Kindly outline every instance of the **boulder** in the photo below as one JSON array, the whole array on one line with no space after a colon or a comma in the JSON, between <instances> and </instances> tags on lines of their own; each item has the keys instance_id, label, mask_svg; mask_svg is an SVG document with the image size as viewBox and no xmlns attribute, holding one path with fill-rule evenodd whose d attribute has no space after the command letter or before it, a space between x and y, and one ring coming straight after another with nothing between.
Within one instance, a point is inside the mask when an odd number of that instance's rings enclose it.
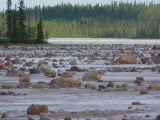
<instances>
[{"instance_id":1,"label":"boulder","mask_svg":"<svg viewBox=\"0 0 160 120\"><path fill-rule=\"evenodd\" d=\"M148 94L149 93L148 90L144 89L141 89L140 92L140 94Z\"/></svg>"},{"instance_id":2,"label":"boulder","mask_svg":"<svg viewBox=\"0 0 160 120\"><path fill-rule=\"evenodd\" d=\"M128 84L125 83L120 86L128 89Z\"/></svg>"},{"instance_id":3,"label":"boulder","mask_svg":"<svg viewBox=\"0 0 160 120\"><path fill-rule=\"evenodd\" d=\"M85 74L84 73L82 80L85 81L97 81L101 80L101 74L100 76L99 72L89 72Z\"/></svg>"},{"instance_id":4,"label":"boulder","mask_svg":"<svg viewBox=\"0 0 160 120\"><path fill-rule=\"evenodd\" d=\"M12 84L6 83L2 85L2 88L5 89L13 89L14 87Z\"/></svg>"},{"instance_id":5,"label":"boulder","mask_svg":"<svg viewBox=\"0 0 160 120\"><path fill-rule=\"evenodd\" d=\"M107 86L103 85L98 85L98 88L101 89L107 89Z\"/></svg>"},{"instance_id":6,"label":"boulder","mask_svg":"<svg viewBox=\"0 0 160 120\"><path fill-rule=\"evenodd\" d=\"M124 90L122 91L127 91L128 89L128 84L125 83L121 85L121 88Z\"/></svg>"},{"instance_id":7,"label":"boulder","mask_svg":"<svg viewBox=\"0 0 160 120\"><path fill-rule=\"evenodd\" d=\"M0 70L5 70L7 68L5 64L4 63L0 63Z\"/></svg>"},{"instance_id":8,"label":"boulder","mask_svg":"<svg viewBox=\"0 0 160 120\"><path fill-rule=\"evenodd\" d=\"M158 115L155 120L160 120L160 115Z\"/></svg>"},{"instance_id":9,"label":"boulder","mask_svg":"<svg viewBox=\"0 0 160 120\"><path fill-rule=\"evenodd\" d=\"M31 83L29 82L20 82L19 84L19 88L27 88L31 87Z\"/></svg>"},{"instance_id":10,"label":"boulder","mask_svg":"<svg viewBox=\"0 0 160 120\"><path fill-rule=\"evenodd\" d=\"M155 63L156 64L160 64L160 53L154 57L153 60Z\"/></svg>"},{"instance_id":11,"label":"boulder","mask_svg":"<svg viewBox=\"0 0 160 120\"><path fill-rule=\"evenodd\" d=\"M142 77L136 77L135 84L142 85L140 84L144 83L144 78Z\"/></svg>"},{"instance_id":12,"label":"boulder","mask_svg":"<svg viewBox=\"0 0 160 120\"><path fill-rule=\"evenodd\" d=\"M44 83L38 82L37 84L33 85L33 88L38 89L42 89L46 88L46 84Z\"/></svg>"},{"instance_id":13,"label":"boulder","mask_svg":"<svg viewBox=\"0 0 160 120\"><path fill-rule=\"evenodd\" d=\"M70 117L65 117L64 120L72 120L72 118Z\"/></svg>"},{"instance_id":14,"label":"boulder","mask_svg":"<svg viewBox=\"0 0 160 120\"><path fill-rule=\"evenodd\" d=\"M51 52L49 52L45 54L44 57L49 57L50 58L56 56Z\"/></svg>"},{"instance_id":15,"label":"boulder","mask_svg":"<svg viewBox=\"0 0 160 120\"><path fill-rule=\"evenodd\" d=\"M84 86L84 88L89 89L93 89L91 88L97 87L95 85L90 83L86 83Z\"/></svg>"},{"instance_id":16,"label":"boulder","mask_svg":"<svg viewBox=\"0 0 160 120\"><path fill-rule=\"evenodd\" d=\"M160 90L160 82L152 82L148 88L148 89L159 90Z\"/></svg>"},{"instance_id":17,"label":"boulder","mask_svg":"<svg viewBox=\"0 0 160 120\"><path fill-rule=\"evenodd\" d=\"M137 62L137 58L135 54L129 53L123 53L117 60L118 63L121 64L136 64Z\"/></svg>"},{"instance_id":18,"label":"boulder","mask_svg":"<svg viewBox=\"0 0 160 120\"><path fill-rule=\"evenodd\" d=\"M58 60L57 59L53 59L52 62L58 62Z\"/></svg>"},{"instance_id":19,"label":"boulder","mask_svg":"<svg viewBox=\"0 0 160 120\"><path fill-rule=\"evenodd\" d=\"M50 83L50 87L53 88L80 88L81 86L81 82L77 80L68 79L62 78L57 78L56 80L52 80Z\"/></svg>"},{"instance_id":20,"label":"boulder","mask_svg":"<svg viewBox=\"0 0 160 120\"><path fill-rule=\"evenodd\" d=\"M138 102L132 102L132 105L141 105L141 102L137 101Z\"/></svg>"},{"instance_id":21,"label":"boulder","mask_svg":"<svg viewBox=\"0 0 160 120\"><path fill-rule=\"evenodd\" d=\"M73 72L63 72L62 75L63 78L73 78Z\"/></svg>"},{"instance_id":22,"label":"boulder","mask_svg":"<svg viewBox=\"0 0 160 120\"><path fill-rule=\"evenodd\" d=\"M114 67L112 71L113 72L124 72L123 68L119 67Z\"/></svg>"},{"instance_id":23,"label":"boulder","mask_svg":"<svg viewBox=\"0 0 160 120\"><path fill-rule=\"evenodd\" d=\"M34 104L30 106L29 107L27 111L27 115L40 115L42 113L48 113L48 106L46 105L34 105Z\"/></svg>"},{"instance_id":24,"label":"boulder","mask_svg":"<svg viewBox=\"0 0 160 120\"><path fill-rule=\"evenodd\" d=\"M23 76L19 78L19 88L27 88L31 87L30 78L29 76L25 74L24 76L23 74Z\"/></svg>"},{"instance_id":25,"label":"boulder","mask_svg":"<svg viewBox=\"0 0 160 120\"><path fill-rule=\"evenodd\" d=\"M114 87L114 82L110 81L109 80L107 87Z\"/></svg>"},{"instance_id":26,"label":"boulder","mask_svg":"<svg viewBox=\"0 0 160 120\"><path fill-rule=\"evenodd\" d=\"M44 113L40 113L40 120L50 120L50 116L49 118L48 114Z\"/></svg>"},{"instance_id":27,"label":"boulder","mask_svg":"<svg viewBox=\"0 0 160 120\"><path fill-rule=\"evenodd\" d=\"M11 77L19 77L23 74L22 71L18 70L11 69L13 70L9 70L8 69L7 74L6 76Z\"/></svg>"},{"instance_id":28,"label":"boulder","mask_svg":"<svg viewBox=\"0 0 160 120\"><path fill-rule=\"evenodd\" d=\"M76 66L74 66L70 68L70 71L80 72L84 71L82 70L78 67Z\"/></svg>"},{"instance_id":29,"label":"boulder","mask_svg":"<svg viewBox=\"0 0 160 120\"><path fill-rule=\"evenodd\" d=\"M69 62L70 65L77 65L77 63L75 59L71 59Z\"/></svg>"},{"instance_id":30,"label":"boulder","mask_svg":"<svg viewBox=\"0 0 160 120\"><path fill-rule=\"evenodd\" d=\"M39 69L35 68L30 68L32 69L29 69L30 74L40 74L40 73Z\"/></svg>"},{"instance_id":31,"label":"boulder","mask_svg":"<svg viewBox=\"0 0 160 120\"><path fill-rule=\"evenodd\" d=\"M48 65L48 62L44 61L40 61L39 63L38 61L38 66L44 65Z\"/></svg>"},{"instance_id":32,"label":"boulder","mask_svg":"<svg viewBox=\"0 0 160 120\"><path fill-rule=\"evenodd\" d=\"M56 77L56 73L53 69L52 71L52 67L50 65L46 64L41 64L43 65L38 66L38 68L40 72L45 74L46 76L51 77Z\"/></svg>"},{"instance_id":33,"label":"boulder","mask_svg":"<svg viewBox=\"0 0 160 120\"><path fill-rule=\"evenodd\" d=\"M13 68L13 64L10 62L6 62L5 65L6 66L11 68L12 66Z\"/></svg>"},{"instance_id":34,"label":"boulder","mask_svg":"<svg viewBox=\"0 0 160 120\"><path fill-rule=\"evenodd\" d=\"M155 50L160 50L160 46L157 44L158 45L154 45L152 49Z\"/></svg>"},{"instance_id":35,"label":"boulder","mask_svg":"<svg viewBox=\"0 0 160 120\"><path fill-rule=\"evenodd\" d=\"M11 60L12 64L23 64L23 61L21 60L16 58L16 59Z\"/></svg>"},{"instance_id":36,"label":"boulder","mask_svg":"<svg viewBox=\"0 0 160 120\"><path fill-rule=\"evenodd\" d=\"M4 113L1 115L1 119L2 117L3 119L8 117L7 114L8 113Z\"/></svg>"},{"instance_id":37,"label":"boulder","mask_svg":"<svg viewBox=\"0 0 160 120\"><path fill-rule=\"evenodd\" d=\"M19 82L30 82L30 76L29 76L25 74L25 75L19 78Z\"/></svg>"},{"instance_id":38,"label":"boulder","mask_svg":"<svg viewBox=\"0 0 160 120\"><path fill-rule=\"evenodd\" d=\"M24 64L26 65L24 66L31 67L34 65L34 62L28 62Z\"/></svg>"},{"instance_id":39,"label":"boulder","mask_svg":"<svg viewBox=\"0 0 160 120\"><path fill-rule=\"evenodd\" d=\"M121 85L116 85L116 91L127 91L128 89L128 84L125 83Z\"/></svg>"}]
</instances>

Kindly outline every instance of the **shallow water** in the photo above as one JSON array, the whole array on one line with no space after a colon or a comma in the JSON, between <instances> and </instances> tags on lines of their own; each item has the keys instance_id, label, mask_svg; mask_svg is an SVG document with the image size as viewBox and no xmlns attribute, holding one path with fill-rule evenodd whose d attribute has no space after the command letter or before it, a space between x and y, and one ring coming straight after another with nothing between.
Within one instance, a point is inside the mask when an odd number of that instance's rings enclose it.
<instances>
[{"instance_id":1,"label":"shallow water","mask_svg":"<svg viewBox=\"0 0 160 120\"><path fill-rule=\"evenodd\" d=\"M49 41L48 42L52 44L159 44L160 46L160 39L132 39L120 38L122 39L118 38L51 38L47 40Z\"/></svg>"}]
</instances>

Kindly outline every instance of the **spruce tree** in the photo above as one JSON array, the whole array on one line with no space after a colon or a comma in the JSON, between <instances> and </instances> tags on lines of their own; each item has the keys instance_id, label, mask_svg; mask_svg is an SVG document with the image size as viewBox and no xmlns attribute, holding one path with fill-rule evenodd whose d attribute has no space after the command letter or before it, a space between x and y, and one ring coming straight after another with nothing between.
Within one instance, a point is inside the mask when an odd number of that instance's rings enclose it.
<instances>
[{"instance_id":1,"label":"spruce tree","mask_svg":"<svg viewBox=\"0 0 160 120\"><path fill-rule=\"evenodd\" d=\"M31 20L30 15L28 15L27 20L27 36L28 40L30 40L30 43L32 38L33 40L32 35L31 31L32 33L31 28Z\"/></svg>"},{"instance_id":2,"label":"spruce tree","mask_svg":"<svg viewBox=\"0 0 160 120\"><path fill-rule=\"evenodd\" d=\"M12 4L11 0L7 0L7 4L6 17L6 30L7 28L6 32L6 36L8 40L8 42L11 42L12 38L12 28L11 30L12 26L12 9L11 11Z\"/></svg>"},{"instance_id":3,"label":"spruce tree","mask_svg":"<svg viewBox=\"0 0 160 120\"><path fill-rule=\"evenodd\" d=\"M24 1L23 0L19 0L19 4L18 17L18 34L19 38L18 36L18 42L23 43L27 43L27 38L26 29L25 20L26 22L25 10Z\"/></svg>"},{"instance_id":4,"label":"spruce tree","mask_svg":"<svg viewBox=\"0 0 160 120\"><path fill-rule=\"evenodd\" d=\"M39 23L37 25L37 36L36 43L43 43L44 42L44 38L43 27L43 23L41 18L40 17Z\"/></svg>"},{"instance_id":5,"label":"spruce tree","mask_svg":"<svg viewBox=\"0 0 160 120\"><path fill-rule=\"evenodd\" d=\"M17 10L17 6L15 4L15 11L14 9L12 13L12 17L13 21L12 19L13 27L12 25L13 29L13 42L16 43L17 41L18 36L17 38L18 34L17 32L19 31L17 31L18 29L17 21L18 23L17 18L18 17Z\"/></svg>"}]
</instances>

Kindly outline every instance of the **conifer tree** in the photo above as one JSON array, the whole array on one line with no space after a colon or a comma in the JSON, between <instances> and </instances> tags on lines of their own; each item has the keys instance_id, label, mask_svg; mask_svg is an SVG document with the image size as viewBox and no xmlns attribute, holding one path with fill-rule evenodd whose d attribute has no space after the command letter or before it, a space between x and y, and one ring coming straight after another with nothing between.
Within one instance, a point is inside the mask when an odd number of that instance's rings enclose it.
<instances>
[{"instance_id":1,"label":"conifer tree","mask_svg":"<svg viewBox=\"0 0 160 120\"><path fill-rule=\"evenodd\" d=\"M36 43L43 43L44 42L44 38L43 27L43 23L41 18L40 17L39 23L37 25L37 36Z\"/></svg>"},{"instance_id":2,"label":"conifer tree","mask_svg":"<svg viewBox=\"0 0 160 120\"><path fill-rule=\"evenodd\" d=\"M12 17L13 21L12 19L13 27L12 25L13 29L13 42L16 43L18 36L17 38L18 34L17 32L18 28L17 21L18 23L17 18L18 17L17 10L17 6L15 4L15 8L12 13Z\"/></svg>"},{"instance_id":3,"label":"conifer tree","mask_svg":"<svg viewBox=\"0 0 160 120\"><path fill-rule=\"evenodd\" d=\"M7 4L6 17L6 28L7 26L6 30L7 28L6 32L6 36L8 40L8 42L11 42L12 38L12 28L11 30L12 24L12 9L11 11L12 4L11 0L7 0Z\"/></svg>"},{"instance_id":4,"label":"conifer tree","mask_svg":"<svg viewBox=\"0 0 160 120\"><path fill-rule=\"evenodd\" d=\"M19 39L18 37L18 42L23 43L27 43L27 40L26 27L25 23L26 19L25 10L24 1L23 0L19 0L19 4L18 17L18 33Z\"/></svg>"}]
</instances>

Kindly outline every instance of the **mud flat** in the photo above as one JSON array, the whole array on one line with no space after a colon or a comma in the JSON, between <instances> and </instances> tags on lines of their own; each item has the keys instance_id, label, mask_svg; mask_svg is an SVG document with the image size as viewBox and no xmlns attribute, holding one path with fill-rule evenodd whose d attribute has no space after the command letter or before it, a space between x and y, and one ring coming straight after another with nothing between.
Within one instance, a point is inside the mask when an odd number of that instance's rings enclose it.
<instances>
[{"instance_id":1,"label":"mud flat","mask_svg":"<svg viewBox=\"0 0 160 120\"><path fill-rule=\"evenodd\" d=\"M66 120L74 119L79 120L152 120L156 120L156 118L160 113L160 45L154 43L152 44L132 44L92 44L88 43L82 44L65 44L35 45L19 45L1 46L0 49L0 119L5 120L33 120L54 120L67 118ZM30 112L28 112L29 107L33 107Z\"/></svg>"}]
</instances>

